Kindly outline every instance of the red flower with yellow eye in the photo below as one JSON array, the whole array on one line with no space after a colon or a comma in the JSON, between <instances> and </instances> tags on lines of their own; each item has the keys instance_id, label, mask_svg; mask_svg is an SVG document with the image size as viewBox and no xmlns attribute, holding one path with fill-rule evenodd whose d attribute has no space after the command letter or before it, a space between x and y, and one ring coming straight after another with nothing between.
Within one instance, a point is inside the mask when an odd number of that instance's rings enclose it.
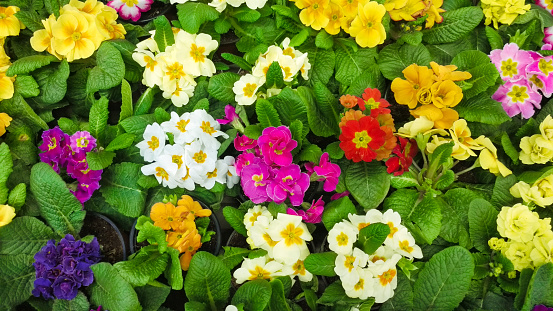
<instances>
[{"instance_id":1,"label":"red flower with yellow eye","mask_svg":"<svg viewBox=\"0 0 553 311\"><path fill-rule=\"evenodd\" d=\"M381 98L381 92L376 88L367 88L362 95L362 99L358 97L358 103L361 109L362 110L369 109L371 113L370 114L371 116L376 118L377 115L384 114L389 114L391 111L385 107L389 107L389 102L385 99Z\"/></svg>"},{"instance_id":2,"label":"red flower with yellow eye","mask_svg":"<svg viewBox=\"0 0 553 311\"><path fill-rule=\"evenodd\" d=\"M342 128L342 133L339 138L341 142L340 147L345 153L346 158L358 162L362 161L369 162L376 158L377 154L376 150L383 146L385 142L386 132L381 129L378 121L370 116L366 116L358 120L349 120Z\"/></svg>"}]
</instances>

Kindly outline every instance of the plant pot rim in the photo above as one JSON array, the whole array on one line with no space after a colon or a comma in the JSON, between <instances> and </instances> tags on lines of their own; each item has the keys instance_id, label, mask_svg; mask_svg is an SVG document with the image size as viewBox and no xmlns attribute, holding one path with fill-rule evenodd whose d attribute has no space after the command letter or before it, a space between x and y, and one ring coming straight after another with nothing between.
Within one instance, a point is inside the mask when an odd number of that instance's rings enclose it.
<instances>
[{"instance_id":1,"label":"plant pot rim","mask_svg":"<svg viewBox=\"0 0 553 311\"><path fill-rule=\"evenodd\" d=\"M122 250L123 254L121 261L123 261L127 259L127 249L124 237L123 236L121 231L115 223L110 219L106 216L97 212L87 211L87 215L89 215L97 217L103 220L109 224L114 229L117 234L118 239L122 246Z\"/></svg>"}]
</instances>

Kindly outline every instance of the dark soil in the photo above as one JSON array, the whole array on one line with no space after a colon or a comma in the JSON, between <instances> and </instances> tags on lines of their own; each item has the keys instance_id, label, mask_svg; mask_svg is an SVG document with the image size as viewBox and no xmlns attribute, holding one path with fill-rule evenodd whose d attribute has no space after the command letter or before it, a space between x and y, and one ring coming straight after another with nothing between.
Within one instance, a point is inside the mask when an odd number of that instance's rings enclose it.
<instances>
[{"instance_id":1,"label":"dark soil","mask_svg":"<svg viewBox=\"0 0 553 311\"><path fill-rule=\"evenodd\" d=\"M114 264L117 262L125 260L125 254L123 241L119 240L121 239L117 230L106 221L98 216L97 214L87 213L80 235L83 237L88 235L92 235L96 237L100 246L102 256L103 256L102 260Z\"/></svg>"}]
</instances>

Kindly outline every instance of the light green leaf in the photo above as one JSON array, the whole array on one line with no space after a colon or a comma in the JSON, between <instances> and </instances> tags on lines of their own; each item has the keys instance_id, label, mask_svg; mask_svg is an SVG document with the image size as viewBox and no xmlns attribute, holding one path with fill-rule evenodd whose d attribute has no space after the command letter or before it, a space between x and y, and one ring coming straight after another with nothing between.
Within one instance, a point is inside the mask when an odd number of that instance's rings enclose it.
<instances>
[{"instance_id":1,"label":"light green leaf","mask_svg":"<svg viewBox=\"0 0 553 311\"><path fill-rule=\"evenodd\" d=\"M403 78L403 74L402 72L405 68L414 63L423 66L428 66L432 59L429 52L425 46L421 44L416 46L405 44L401 46L396 43L387 46L382 49L378 55L378 65L382 73L387 79L392 80L398 77Z\"/></svg>"},{"instance_id":2,"label":"light green leaf","mask_svg":"<svg viewBox=\"0 0 553 311\"><path fill-rule=\"evenodd\" d=\"M199 3L190 2L186 3L177 5L177 11L178 19L180 23L182 28L189 33L194 34L198 33L200 26L204 23L208 21L212 21L216 20L219 16L219 12L214 8L204 3Z\"/></svg>"},{"instance_id":3,"label":"light green leaf","mask_svg":"<svg viewBox=\"0 0 553 311\"><path fill-rule=\"evenodd\" d=\"M4 255L13 255L22 254L33 255L39 251L46 244L48 240L55 238L52 229L36 218L28 216L21 216L13 219L13 221L0 229L0 254Z\"/></svg>"},{"instance_id":4,"label":"light green leaf","mask_svg":"<svg viewBox=\"0 0 553 311\"><path fill-rule=\"evenodd\" d=\"M332 48L334 41L333 42L333 37L324 30L320 30L315 39L315 45L319 48L325 49L329 49Z\"/></svg>"},{"instance_id":5,"label":"light green leaf","mask_svg":"<svg viewBox=\"0 0 553 311\"><path fill-rule=\"evenodd\" d=\"M359 236L357 242L358 247L362 250L367 254L373 254L383 243L386 239L390 232L390 228L387 224L381 223L373 223L359 231Z\"/></svg>"},{"instance_id":6,"label":"light green leaf","mask_svg":"<svg viewBox=\"0 0 553 311\"><path fill-rule=\"evenodd\" d=\"M113 159L116 155L115 152L114 152L103 150L96 152L87 152L87 157L86 157L89 169L94 170L101 170L106 168L110 165L112 164Z\"/></svg>"},{"instance_id":7,"label":"light green leaf","mask_svg":"<svg viewBox=\"0 0 553 311\"><path fill-rule=\"evenodd\" d=\"M130 84L124 79L122 81L121 88L122 102L120 115L119 120L119 122L133 115L133 103L132 92Z\"/></svg>"},{"instance_id":8,"label":"light green leaf","mask_svg":"<svg viewBox=\"0 0 553 311\"><path fill-rule=\"evenodd\" d=\"M283 88L284 84L284 80L283 71L280 66L280 64L276 61L274 61L269 67L269 68L266 74L266 80L265 84L267 88L276 88L280 89Z\"/></svg>"},{"instance_id":9,"label":"light green leaf","mask_svg":"<svg viewBox=\"0 0 553 311\"><path fill-rule=\"evenodd\" d=\"M498 236L497 228L497 217L499 213L487 200L477 198L470 203L468 214L469 228L470 236L475 248L484 253L490 252L488 240L494 237Z\"/></svg>"},{"instance_id":10,"label":"light green leaf","mask_svg":"<svg viewBox=\"0 0 553 311\"><path fill-rule=\"evenodd\" d=\"M48 126L45 121L40 118L35 112L27 103L19 93L15 93L11 99L5 99L0 102L0 111L4 112L14 119L17 119L23 122L27 125L31 126L36 129L40 129L47 130Z\"/></svg>"},{"instance_id":11,"label":"light green leaf","mask_svg":"<svg viewBox=\"0 0 553 311\"><path fill-rule=\"evenodd\" d=\"M511 141L510 137L505 131L501 137L501 144L505 152L513 162L516 166L519 162L519 153L517 149L516 149Z\"/></svg>"},{"instance_id":12,"label":"light green leaf","mask_svg":"<svg viewBox=\"0 0 553 311\"><path fill-rule=\"evenodd\" d=\"M338 41L340 42L335 49L336 56L335 57L336 62L335 67L336 72L335 75L336 80L345 85L350 85L367 69L373 64L375 63L376 49L359 48L357 51L354 51L348 46L342 43L345 41Z\"/></svg>"},{"instance_id":13,"label":"light green leaf","mask_svg":"<svg viewBox=\"0 0 553 311\"><path fill-rule=\"evenodd\" d=\"M304 124L308 124L307 109L305 104L295 90L289 87L285 87L275 98L274 106L278 112L278 113L283 124L290 126L293 121L297 120Z\"/></svg>"},{"instance_id":14,"label":"light green leaf","mask_svg":"<svg viewBox=\"0 0 553 311\"><path fill-rule=\"evenodd\" d=\"M534 306L539 304L550 305L553 303L552 285L551 284L553 280L553 265L550 261L549 263L543 265L538 268L537 269L532 276L525 297L524 304L520 310L526 311L530 311Z\"/></svg>"},{"instance_id":15,"label":"light green leaf","mask_svg":"<svg viewBox=\"0 0 553 311\"><path fill-rule=\"evenodd\" d=\"M305 268L314 275L318 275L330 277L337 276L334 270L335 266L335 262L337 254L333 252L324 252L322 253L312 253L305 259L304 264Z\"/></svg>"},{"instance_id":16,"label":"light green leaf","mask_svg":"<svg viewBox=\"0 0 553 311\"><path fill-rule=\"evenodd\" d=\"M139 136L138 135L142 136L144 132L147 125L151 124L155 122L155 118L154 114L147 114L143 115L137 115L127 118L120 123L124 130L129 133Z\"/></svg>"},{"instance_id":17,"label":"light green leaf","mask_svg":"<svg viewBox=\"0 0 553 311\"><path fill-rule=\"evenodd\" d=\"M45 104L53 104L57 103L63 99L67 91L67 82L70 72L70 68L68 63L66 60L62 60L56 68L53 64L47 67L42 68L35 73L34 76L40 88L41 93L37 99Z\"/></svg>"},{"instance_id":18,"label":"light green leaf","mask_svg":"<svg viewBox=\"0 0 553 311\"><path fill-rule=\"evenodd\" d=\"M305 42L309 36L309 33L308 28L305 28L303 29L291 39L289 45L293 47L295 47L299 46Z\"/></svg>"},{"instance_id":19,"label":"light green leaf","mask_svg":"<svg viewBox=\"0 0 553 311\"><path fill-rule=\"evenodd\" d=\"M169 286L156 281L152 281L144 286L134 288L137 294L140 303L143 308L143 311L155 311L160 310L161 305L164 303L171 290Z\"/></svg>"},{"instance_id":20,"label":"light green leaf","mask_svg":"<svg viewBox=\"0 0 553 311\"><path fill-rule=\"evenodd\" d=\"M247 249L238 247L224 246L223 245L224 253L224 254L219 256L221 259L226 266L230 269L232 269L242 262L244 258L248 257L248 255L251 251Z\"/></svg>"},{"instance_id":21,"label":"light green leaf","mask_svg":"<svg viewBox=\"0 0 553 311\"><path fill-rule=\"evenodd\" d=\"M468 121L473 122L479 122L487 124L498 125L511 120L505 112L500 103L486 96L478 96L470 99L461 101L454 109L459 113L460 117L464 118Z\"/></svg>"},{"instance_id":22,"label":"light green leaf","mask_svg":"<svg viewBox=\"0 0 553 311\"><path fill-rule=\"evenodd\" d=\"M101 90L107 90L120 84L124 77L125 73L125 64L119 51L115 46L108 41L104 41L96 53L96 58L97 66L91 69L87 82L87 92L92 93Z\"/></svg>"},{"instance_id":23,"label":"light green leaf","mask_svg":"<svg viewBox=\"0 0 553 311\"><path fill-rule=\"evenodd\" d=\"M160 253L155 245L140 248L140 251L133 257L125 261L118 262L114 266L122 277L133 286L143 286L155 279L164 271L167 265L169 256L167 253Z\"/></svg>"},{"instance_id":24,"label":"light green leaf","mask_svg":"<svg viewBox=\"0 0 553 311\"><path fill-rule=\"evenodd\" d=\"M503 49L504 44L502 39L498 32L492 28L488 26L485 27L485 31L486 37L487 37L490 44L492 50L499 49Z\"/></svg>"},{"instance_id":25,"label":"light green leaf","mask_svg":"<svg viewBox=\"0 0 553 311\"><path fill-rule=\"evenodd\" d=\"M416 178L412 172L408 171L403 174L398 176L393 176L392 174L390 182L392 187L399 189L410 187L415 187L419 185L419 184Z\"/></svg>"},{"instance_id":26,"label":"light green leaf","mask_svg":"<svg viewBox=\"0 0 553 311\"><path fill-rule=\"evenodd\" d=\"M271 285L265 280L254 280L246 283L241 286L236 292L232 299L232 305L236 305L243 304L245 310L259 311L264 310L267 305L271 299L272 289Z\"/></svg>"},{"instance_id":27,"label":"light green leaf","mask_svg":"<svg viewBox=\"0 0 553 311\"><path fill-rule=\"evenodd\" d=\"M244 224L244 220L245 212L236 208L229 206L223 208L223 214L225 218L226 221L230 224L232 228L238 232L240 234L246 237L247 235L247 231Z\"/></svg>"},{"instance_id":28,"label":"light green leaf","mask_svg":"<svg viewBox=\"0 0 553 311\"><path fill-rule=\"evenodd\" d=\"M133 143L136 136L133 134L128 133L124 133L120 135L119 135L108 144L108 146L104 149L107 151L114 151L124 149L130 147Z\"/></svg>"},{"instance_id":29,"label":"light green leaf","mask_svg":"<svg viewBox=\"0 0 553 311\"><path fill-rule=\"evenodd\" d=\"M107 203L108 203L125 216L134 217L141 215L145 204L146 192L136 183L142 174L140 170L141 165L136 163L124 162L109 167L103 174L102 179L102 186L100 190Z\"/></svg>"},{"instance_id":30,"label":"light green leaf","mask_svg":"<svg viewBox=\"0 0 553 311\"><path fill-rule=\"evenodd\" d=\"M52 311L90 311L90 305L87 298L83 293L79 291L76 297L71 300L57 299L54 300L53 307Z\"/></svg>"},{"instance_id":31,"label":"light green leaf","mask_svg":"<svg viewBox=\"0 0 553 311\"><path fill-rule=\"evenodd\" d=\"M158 88L147 88L144 92L139 98L135 105L135 109L134 114L136 116L143 115L148 113L152 105L154 99L154 95L158 92Z\"/></svg>"},{"instance_id":32,"label":"light green leaf","mask_svg":"<svg viewBox=\"0 0 553 311\"><path fill-rule=\"evenodd\" d=\"M245 60L241 57L228 53L222 53L221 55L225 60L229 61L234 64L237 65L242 69L246 71L250 72L252 68L252 65L250 64ZM216 22L216 25L218 21L222 21L219 18ZM226 30L225 33L227 32Z\"/></svg>"},{"instance_id":33,"label":"light green leaf","mask_svg":"<svg viewBox=\"0 0 553 311\"><path fill-rule=\"evenodd\" d=\"M209 305L212 310L218 310L227 305L227 300L229 296L229 290L231 283L231 276L230 271L220 259L209 253L201 251L193 255L185 282L185 292L189 300L203 302Z\"/></svg>"},{"instance_id":34,"label":"light green leaf","mask_svg":"<svg viewBox=\"0 0 553 311\"><path fill-rule=\"evenodd\" d=\"M317 164L323 152L322 151L319 146L312 144L304 147L298 156L300 161L307 161L312 162Z\"/></svg>"},{"instance_id":35,"label":"light green leaf","mask_svg":"<svg viewBox=\"0 0 553 311\"><path fill-rule=\"evenodd\" d=\"M470 6L471 7L465 7L453 10L443 13L443 23L435 25L431 29L423 30L423 40L430 44L451 43L463 37L480 24L483 17L483 13L481 9L482 8Z\"/></svg>"},{"instance_id":36,"label":"light green leaf","mask_svg":"<svg viewBox=\"0 0 553 311\"><path fill-rule=\"evenodd\" d=\"M258 125L257 124L253 124L246 127L244 133L248 138L252 139L256 139L260 137L263 129Z\"/></svg>"},{"instance_id":37,"label":"light green leaf","mask_svg":"<svg viewBox=\"0 0 553 311\"><path fill-rule=\"evenodd\" d=\"M333 159L338 160L344 157L344 152L339 146L339 142L334 142L326 146L325 152L327 152L328 153L330 158Z\"/></svg>"},{"instance_id":38,"label":"light green leaf","mask_svg":"<svg viewBox=\"0 0 553 311\"><path fill-rule=\"evenodd\" d=\"M54 56L50 55L32 55L34 56L29 56L17 59L10 65L6 73L7 76L25 75L30 73L37 69L48 65L52 62L56 62L60 61Z\"/></svg>"},{"instance_id":39,"label":"light green leaf","mask_svg":"<svg viewBox=\"0 0 553 311\"><path fill-rule=\"evenodd\" d=\"M425 45L432 56L432 60L440 64L449 64L452 60L458 53L467 50L471 50L475 48L468 38L464 38L451 43L440 44L434 45L429 44Z\"/></svg>"},{"instance_id":40,"label":"light green leaf","mask_svg":"<svg viewBox=\"0 0 553 311\"><path fill-rule=\"evenodd\" d=\"M17 185L10 191L8 199L8 205L9 205L15 208L16 212L25 204L26 196L26 192L27 188L25 183L21 183Z\"/></svg>"},{"instance_id":41,"label":"light green leaf","mask_svg":"<svg viewBox=\"0 0 553 311\"><path fill-rule=\"evenodd\" d=\"M166 17L162 15L154 19L154 23L156 31L154 36L154 40L155 40L160 51L164 52L166 48L174 44L175 40L171 25Z\"/></svg>"},{"instance_id":42,"label":"light green leaf","mask_svg":"<svg viewBox=\"0 0 553 311\"><path fill-rule=\"evenodd\" d=\"M39 95L40 93L39 86L35 79L31 76L23 75L18 75L14 83L15 91L16 92L20 93L24 98L34 97Z\"/></svg>"},{"instance_id":43,"label":"light green leaf","mask_svg":"<svg viewBox=\"0 0 553 311\"><path fill-rule=\"evenodd\" d=\"M228 104L235 103L235 94L233 91L234 83L239 80L240 76L234 73L229 72L225 72L214 76L209 80L208 91L211 96L220 101Z\"/></svg>"},{"instance_id":44,"label":"light green leaf","mask_svg":"<svg viewBox=\"0 0 553 311\"><path fill-rule=\"evenodd\" d=\"M351 201L348 196L332 201L326 205L322 215L322 221L324 225L327 230L331 230L335 224L348 219L348 213L356 214L356 210L355 207Z\"/></svg>"},{"instance_id":45,"label":"light green leaf","mask_svg":"<svg viewBox=\"0 0 553 311\"><path fill-rule=\"evenodd\" d=\"M120 276L117 269L108 263L102 262L91 266L91 268L94 274L94 281L89 287L90 293L89 297L90 301L93 305L99 305L108 310L135 311L140 311L142 308L139 303L137 295L132 286Z\"/></svg>"},{"instance_id":46,"label":"light green leaf","mask_svg":"<svg viewBox=\"0 0 553 311\"><path fill-rule=\"evenodd\" d=\"M41 19L35 10L19 10L15 15L19 21L25 25L27 29L31 30L33 32L37 31L41 29L44 29L44 25L41 23Z\"/></svg>"},{"instance_id":47,"label":"light green leaf","mask_svg":"<svg viewBox=\"0 0 553 311\"><path fill-rule=\"evenodd\" d=\"M89 121L89 131L91 135L97 139L99 144L102 145L104 141L105 133L109 114L108 107L109 102L107 98L102 96L99 100L94 101L92 106L90 110Z\"/></svg>"},{"instance_id":48,"label":"light green leaf","mask_svg":"<svg viewBox=\"0 0 553 311\"><path fill-rule=\"evenodd\" d=\"M472 257L469 251L459 246L452 246L438 253L431 258L419 274L414 286L414 310L451 310L458 306L467 293L470 285L470 281L474 272L474 265Z\"/></svg>"},{"instance_id":49,"label":"light green leaf","mask_svg":"<svg viewBox=\"0 0 553 311\"><path fill-rule=\"evenodd\" d=\"M30 185L32 193L36 199L40 209L40 214L53 229L57 233L63 236L68 233L76 236L81 229L86 212L82 210L82 206L78 199L70 192L65 183L57 173L46 163L36 163L31 170Z\"/></svg>"},{"instance_id":50,"label":"light green leaf","mask_svg":"<svg viewBox=\"0 0 553 311\"><path fill-rule=\"evenodd\" d=\"M273 105L268 100L262 99L258 99L256 103L256 110L257 116L261 126L264 128L271 127L277 127L282 124L277 112Z\"/></svg>"},{"instance_id":51,"label":"light green leaf","mask_svg":"<svg viewBox=\"0 0 553 311\"><path fill-rule=\"evenodd\" d=\"M384 199L388 193L390 186L390 176L386 171L386 167L379 162L374 161L369 163L364 162L353 163L347 167L345 179L346 187L359 204L366 210L376 208Z\"/></svg>"}]
</instances>

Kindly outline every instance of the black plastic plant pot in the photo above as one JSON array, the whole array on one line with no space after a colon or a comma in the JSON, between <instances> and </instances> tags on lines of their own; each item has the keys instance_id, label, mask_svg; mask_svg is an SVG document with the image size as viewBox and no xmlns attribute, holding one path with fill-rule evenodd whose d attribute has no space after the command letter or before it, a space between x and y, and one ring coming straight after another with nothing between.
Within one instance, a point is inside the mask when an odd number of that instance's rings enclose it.
<instances>
[{"instance_id":1,"label":"black plastic plant pot","mask_svg":"<svg viewBox=\"0 0 553 311\"><path fill-rule=\"evenodd\" d=\"M141 18L136 21L128 20L124 20L125 22L137 25L143 26L154 20L156 18L160 16L166 15L174 6L169 3L164 3L160 1L154 1L150 9L150 10L141 13Z\"/></svg>"},{"instance_id":2,"label":"black plastic plant pot","mask_svg":"<svg viewBox=\"0 0 553 311\"><path fill-rule=\"evenodd\" d=\"M219 254L222 244L222 238L220 224L217 217L213 211L210 217L210 223L208 227L208 231L213 231L217 234L211 236L211 240L209 242L203 243L198 251L206 251L216 256ZM136 225L137 221L135 220L131 229L129 236L129 243L130 253L132 254L148 244L147 242L142 242L138 243L137 240L138 231L136 229ZM210 209L207 205L200 201L195 200L205 209Z\"/></svg>"},{"instance_id":3,"label":"black plastic plant pot","mask_svg":"<svg viewBox=\"0 0 553 311\"><path fill-rule=\"evenodd\" d=\"M92 235L96 237L101 249L101 253L103 257L102 261L110 262L112 264L117 262L126 260L127 256L127 251L124 237L122 233L116 225L107 217L101 214L93 212L87 212L83 225L80 232L81 237Z\"/></svg>"}]
</instances>

